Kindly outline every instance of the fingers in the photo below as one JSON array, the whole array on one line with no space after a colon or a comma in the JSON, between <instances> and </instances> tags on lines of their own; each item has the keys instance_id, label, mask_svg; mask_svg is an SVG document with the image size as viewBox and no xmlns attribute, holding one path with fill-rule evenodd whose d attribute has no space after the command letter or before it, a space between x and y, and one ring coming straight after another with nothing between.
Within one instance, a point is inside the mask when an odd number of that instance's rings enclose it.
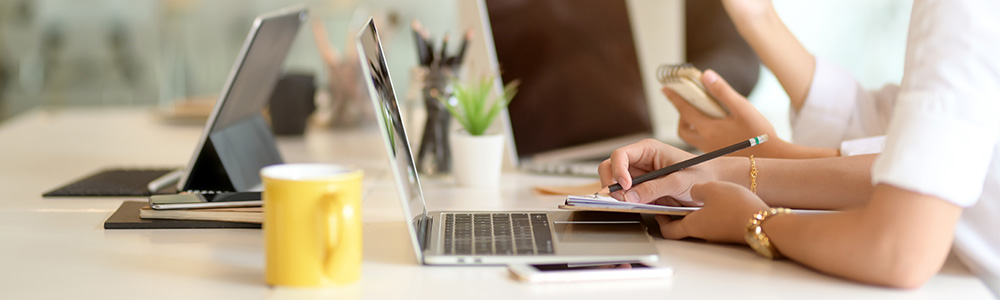
<instances>
[{"instance_id":1,"label":"fingers","mask_svg":"<svg viewBox=\"0 0 1000 300\"><path fill-rule=\"evenodd\" d=\"M742 110L740 108L751 104L745 98L731 87L718 73L710 69L704 72L702 76L702 82L708 92L720 102L724 106L730 109L730 112Z\"/></svg>"},{"instance_id":2,"label":"fingers","mask_svg":"<svg viewBox=\"0 0 1000 300\"><path fill-rule=\"evenodd\" d=\"M689 237L689 236L685 228L685 224L682 219L678 220L673 220L670 216L664 215L656 215L654 218L658 223L660 227L660 231L662 236L667 239L681 239Z\"/></svg>"},{"instance_id":3,"label":"fingers","mask_svg":"<svg viewBox=\"0 0 1000 300\"><path fill-rule=\"evenodd\" d=\"M678 123L678 136L684 141L689 144L697 146L701 144L701 135L697 132L697 128L691 124L682 116L681 116Z\"/></svg>"},{"instance_id":4,"label":"fingers","mask_svg":"<svg viewBox=\"0 0 1000 300\"><path fill-rule=\"evenodd\" d=\"M632 186L632 175L629 170L633 167L640 166L650 169L656 169L649 166L653 163L653 159L657 154L657 145L661 142L651 139L644 139L642 141L614 150L609 159L611 179L622 186L623 190L629 190Z\"/></svg>"},{"instance_id":5,"label":"fingers","mask_svg":"<svg viewBox=\"0 0 1000 300\"><path fill-rule=\"evenodd\" d=\"M598 167L598 171L600 179L601 185L602 187L606 187L617 182L613 177L610 158L601 162Z\"/></svg>"}]
</instances>

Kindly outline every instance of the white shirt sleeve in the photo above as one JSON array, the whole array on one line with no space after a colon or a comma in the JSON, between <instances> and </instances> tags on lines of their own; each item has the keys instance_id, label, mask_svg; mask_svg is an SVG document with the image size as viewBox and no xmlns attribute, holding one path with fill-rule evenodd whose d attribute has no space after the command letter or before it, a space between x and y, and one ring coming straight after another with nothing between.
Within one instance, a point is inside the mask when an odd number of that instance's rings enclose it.
<instances>
[{"instance_id":1,"label":"white shirt sleeve","mask_svg":"<svg viewBox=\"0 0 1000 300\"><path fill-rule=\"evenodd\" d=\"M892 116L893 106L899 87L894 85L888 85L878 90L864 90L850 73L832 63L817 57L815 70L808 94L800 111L790 110L790 118L792 129L792 141L797 144L815 147L840 148L843 152L844 141L883 135ZM860 151L870 151L867 145L863 145L865 149ZM846 152L857 152L850 149Z\"/></svg>"},{"instance_id":2,"label":"white shirt sleeve","mask_svg":"<svg viewBox=\"0 0 1000 300\"><path fill-rule=\"evenodd\" d=\"M904 76L892 121L888 128L886 147L874 164L872 176L873 183L885 183L901 188L938 197L964 207L974 204L980 196L995 147L1000 139L1000 41L1000 18L995 16L1000 10L1000 1L968 0L919 0L914 3L908 37Z\"/></svg>"}]
</instances>

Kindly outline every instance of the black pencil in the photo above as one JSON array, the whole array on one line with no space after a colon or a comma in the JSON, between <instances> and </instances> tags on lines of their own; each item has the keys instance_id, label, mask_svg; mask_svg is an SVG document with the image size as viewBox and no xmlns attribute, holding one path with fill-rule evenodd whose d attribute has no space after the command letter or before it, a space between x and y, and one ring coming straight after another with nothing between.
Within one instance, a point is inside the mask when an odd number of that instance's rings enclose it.
<instances>
[{"instance_id":1,"label":"black pencil","mask_svg":"<svg viewBox=\"0 0 1000 300\"><path fill-rule=\"evenodd\" d=\"M469 41L472 35L472 31L470 28L465 34L459 48L458 53L454 56L452 61L448 64L455 66L457 66L461 64L467 50Z\"/></svg>"},{"instance_id":2,"label":"black pencil","mask_svg":"<svg viewBox=\"0 0 1000 300\"><path fill-rule=\"evenodd\" d=\"M421 65L428 66L431 60L430 58L431 54L427 45L427 41L421 33L420 28L419 22L414 20L411 26L417 49L418 55L418 59Z\"/></svg>"},{"instance_id":3,"label":"black pencil","mask_svg":"<svg viewBox=\"0 0 1000 300\"><path fill-rule=\"evenodd\" d=\"M646 181L664 176L721 156L725 155L766 142L769 136L765 134L707 153L703 154L699 156L641 175L632 178L632 186L642 183ZM607 187L609 193L617 191L623 188L618 182Z\"/></svg>"}]
</instances>

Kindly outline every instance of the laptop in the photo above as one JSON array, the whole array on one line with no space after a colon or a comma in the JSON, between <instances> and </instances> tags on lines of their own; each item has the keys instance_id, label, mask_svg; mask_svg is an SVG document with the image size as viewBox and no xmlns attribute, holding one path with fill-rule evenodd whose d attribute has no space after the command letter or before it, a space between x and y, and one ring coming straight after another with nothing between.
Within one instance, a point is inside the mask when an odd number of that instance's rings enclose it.
<instances>
[{"instance_id":1,"label":"laptop","mask_svg":"<svg viewBox=\"0 0 1000 300\"><path fill-rule=\"evenodd\" d=\"M603 1L588 1L584 6L577 0L519 1L499 0L481 0L480 12L491 62L504 84L517 80L521 80L517 96L507 109L505 129L512 142L508 144L519 169L533 172L597 176L597 166L615 149L653 136L653 122L645 92L638 53L632 30L629 8L625 0Z\"/></svg>"},{"instance_id":2,"label":"laptop","mask_svg":"<svg viewBox=\"0 0 1000 300\"><path fill-rule=\"evenodd\" d=\"M262 167L282 162L270 125L262 113L269 100L282 72L284 60L302 24L306 21L308 14L305 6L299 5L259 15L254 21L218 100L206 124L190 162L177 182L177 190L199 193L212 193L238 191L260 191L263 186L258 172Z\"/></svg>"},{"instance_id":3,"label":"laptop","mask_svg":"<svg viewBox=\"0 0 1000 300\"><path fill-rule=\"evenodd\" d=\"M499 265L517 263L557 263L658 260L658 253L638 214L598 213L559 211L427 211L415 165L383 52L374 21L370 19L358 36L358 48L361 66L375 110L379 128L384 140L409 232L418 262L430 265Z\"/></svg>"}]
</instances>

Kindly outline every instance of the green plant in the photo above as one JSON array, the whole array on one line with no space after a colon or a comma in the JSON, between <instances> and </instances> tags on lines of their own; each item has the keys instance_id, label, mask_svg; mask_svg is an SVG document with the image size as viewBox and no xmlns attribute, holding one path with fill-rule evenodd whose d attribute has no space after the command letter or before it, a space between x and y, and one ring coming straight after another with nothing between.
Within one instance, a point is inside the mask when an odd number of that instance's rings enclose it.
<instances>
[{"instance_id":1,"label":"green plant","mask_svg":"<svg viewBox=\"0 0 1000 300\"><path fill-rule=\"evenodd\" d=\"M477 136L483 135L500 111L506 107L516 94L519 81L515 80L504 86L502 95L497 97L492 93L495 80L490 76L485 76L479 80L466 83L462 83L457 80L453 80L450 85L453 93L450 98L438 98L451 114L464 128L470 135Z\"/></svg>"}]
</instances>

